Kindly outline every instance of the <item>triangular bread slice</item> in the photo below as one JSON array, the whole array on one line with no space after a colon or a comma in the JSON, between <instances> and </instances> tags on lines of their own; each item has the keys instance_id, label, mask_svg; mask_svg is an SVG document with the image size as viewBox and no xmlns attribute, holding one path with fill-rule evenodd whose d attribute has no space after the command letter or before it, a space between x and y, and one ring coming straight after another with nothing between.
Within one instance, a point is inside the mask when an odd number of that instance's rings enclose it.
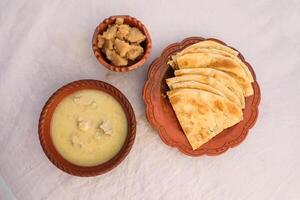
<instances>
[{"instance_id":1,"label":"triangular bread slice","mask_svg":"<svg viewBox=\"0 0 300 200\"><path fill-rule=\"evenodd\" d=\"M212 77L216 79L234 93L239 99L241 103L243 108L244 108L245 104L245 100L241 86L235 81L236 80L224 72L222 72L222 71L210 68L191 68L189 69L184 69L176 70L175 72L175 76L190 75L202 75Z\"/></svg>"},{"instance_id":2,"label":"triangular bread slice","mask_svg":"<svg viewBox=\"0 0 300 200\"><path fill-rule=\"evenodd\" d=\"M191 45L184 49L185 50L196 48L213 49L220 50L228 53L234 56L238 56L239 52L229 47L214 41L210 40L204 40L206 41L201 41L197 43Z\"/></svg>"},{"instance_id":3,"label":"triangular bread slice","mask_svg":"<svg viewBox=\"0 0 300 200\"><path fill-rule=\"evenodd\" d=\"M171 88L172 90L174 82L175 83L178 83L187 81L193 81L192 83L190 82L189 84L189 88L199 89L203 89L203 86L199 85L201 84L196 84L197 82L202 83L208 85L217 90L221 93L224 94L225 97L241 108L244 108L245 105L240 100L235 94L215 78L201 75L184 75L182 76L174 77L167 79L166 80L167 83L170 89ZM208 89L208 91L212 92L213 91ZM183 88L184 88L184 86L180 87ZM179 84L178 88L180 86Z\"/></svg>"},{"instance_id":4,"label":"triangular bread slice","mask_svg":"<svg viewBox=\"0 0 300 200\"><path fill-rule=\"evenodd\" d=\"M192 81L188 80L190 81L185 81L175 82L169 85L168 85L171 90L182 89L186 88L195 89L199 89L205 91L210 92L217 95L221 96L228 99L229 100L221 91L209 85L196 81Z\"/></svg>"},{"instance_id":5,"label":"triangular bread slice","mask_svg":"<svg viewBox=\"0 0 300 200\"><path fill-rule=\"evenodd\" d=\"M251 84L251 80L248 77L244 70L237 62L230 58L221 55L209 53L189 53L191 54L187 54L179 56L174 56L172 57L173 61L177 67L178 69L193 68L205 68L207 67L217 69L225 72L229 75L233 77L240 86L242 87L244 96L251 96L253 93L253 89Z\"/></svg>"},{"instance_id":6,"label":"triangular bread slice","mask_svg":"<svg viewBox=\"0 0 300 200\"><path fill-rule=\"evenodd\" d=\"M205 91L197 89L176 89L170 91L167 93L172 106L176 114L178 120L189 142L194 150L198 148L202 145L221 132L225 129L234 125L241 121L243 118L243 114L241 109L236 105L229 101L225 98L221 96Z\"/></svg>"},{"instance_id":7,"label":"triangular bread slice","mask_svg":"<svg viewBox=\"0 0 300 200\"><path fill-rule=\"evenodd\" d=\"M253 82L254 80L252 75L249 69L243 61L237 56L226 51L218 49L206 48L199 47L195 45L195 46L193 45L188 48L185 49L175 55L176 56L183 55L191 53L209 53L221 55L229 58L232 59L240 65L243 69L250 81Z\"/></svg>"},{"instance_id":8,"label":"triangular bread slice","mask_svg":"<svg viewBox=\"0 0 300 200\"><path fill-rule=\"evenodd\" d=\"M197 43L191 45L187 47L183 50L181 52L184 51L190 51L191 49L195 49L195 48L199 49L199 48L212 50L214 49L226 52L234 56L238 56L239 52L235 51L235 50L227 46L221 44L217 42L210 40L204 40L206 41L201 41ZM169 60L168 63L174 69L178 69L178 67L175 62L174 64L173 57L174 57L178 54L180 53L180 52L171 57L172 59Z\"/></svg>"}]
</instances>

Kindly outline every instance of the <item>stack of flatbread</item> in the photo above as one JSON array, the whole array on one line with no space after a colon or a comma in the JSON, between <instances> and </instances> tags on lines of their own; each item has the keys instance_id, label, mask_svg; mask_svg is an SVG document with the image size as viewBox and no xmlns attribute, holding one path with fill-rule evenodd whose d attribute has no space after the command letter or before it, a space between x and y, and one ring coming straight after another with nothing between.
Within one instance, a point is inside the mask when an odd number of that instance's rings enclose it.
<instances>
[{"instance_id":1,"label":"stack of flatbread","mask_svg":"<svg viewBox=\"0 0 300 200\"><path fill-rule=\"evenodd\" d=\"M238 56L238 52L228 47L214 41L206 40L189 46L180 52L171 57L168 63L175 71L175 76L166 80L170 89L167 94L181 126L189 142L194 150L198 148L203 144L207 142L225 129L230 127L240 122L243 118L243 109L245 106L245 97L253 95L253 90L252 86L253 78L251 73L248 68Z\"/></svg>"}]
</instances>

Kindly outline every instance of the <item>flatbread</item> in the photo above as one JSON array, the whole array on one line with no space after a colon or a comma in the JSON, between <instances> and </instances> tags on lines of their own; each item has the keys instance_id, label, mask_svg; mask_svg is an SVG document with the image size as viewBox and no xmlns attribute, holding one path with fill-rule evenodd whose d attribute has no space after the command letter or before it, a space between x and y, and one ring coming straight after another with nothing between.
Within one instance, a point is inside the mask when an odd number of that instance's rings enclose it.
<instances>
[{"instance_id":1,"label":"flatbread","mask_svg":"<svg viewBox=\"0 0 300 200\"><path fill-rule=\"evenodd\" d=\"M252 75L249 69L246 65L240 58L233 54L229 53L226 51L218 49L207 48L203 48L192 45L188 48L187 48L176 54L176 56L183 55L191 53L209 53L221 55L229 58L232 59L240 65L243 69L250 81L253 82L254 80Z\"/></svg>"},{"instance_id":2,"label":"flatbread","mask_svg":"<svg viewBox=\"0 0 300 200\"><path fill-rule=\"evenodd\" d=\"M189 46L184 49L185 50L187 50L195 48L212 49L220 50L228 53L234 56L238 56L239 52L229 47L214 41L210 40L204 40L206 41L202 41Z\"/></svg>"},{"instance_id":3,"label":"flatbread","mask_svg":"<svg viewBox=\"0 0 300 200\"><path fill-rule=\"evenodd\" d=\"M175 76L190 75L202 75L212 77L216 79L222 84L234 93L239 99L243 108L244 108L245 104L245 99L243 93L243 91L239 84L233 78L227 74L221 71L215 69L209 68L193 68L189 69L184 69L176 70L175 72Z\"/></svg>"},{"instance_id":4,"label":"flatbread","mask_svg":"<svg viewBox=\"0 0 300 200\"><path fill-rule=\"evenodd\" d=\"M187 81L191 81L198 82L209 85L210 86L217 90L224 95L227 99L241 108L244 108L244 106L237 96L225 86L222 84L216 79L215 78L201 75L184 75L182 76L174 77L167 79L166 78L167 85L168 83L169 88L172 88L174 83L182 82ZM198 85L191 83L190 86L195 89L204 89L200 87L199 88L199 83ZM211 89L210 92L212 91Z\"/></svg>"},{"instance_id":5,"label":"flatbread","mask_svg":"<svg viewBox=\"0 0 300 200\"><path fill-rule=\"evenodd\" d=\"M221 132L225 129L232 126L236 124L242 120L243 116L241 109L237 106L225 98L210 92L205 91L197 89L176 89L170 91L167 93L172 106L176 114L178 120L189 142L194 150L198 148L202 145Z\"/></svg>"},{"instance_id":6,"label":"flatbread","mask_svg":"<svg viewBox=\"0 0 300 200\"><path fill-rule=\"evenodd\" d=\"M192 68L205 68L207 67L217 69L225 72L229 75L233 77L241 87L242 87L244 96L249 96L253 94L253 89L251 83L251 81L247 76L245 72L241 66L236 62L234 60L224 56L216 54L208 53L189 53L191 54L187 54L173 57L173 61L179 69Z\"/></svg>"},{"instance_id":7,"label":"flatbread","mask_svg":"<svg viewBox=\"0 0 300 200\"><path fill-rule=\"evenodd\" d=\"M171 90L178 89L190 88L193 89L199 89L205 91L210 92L217 95L221 96L228 99L229 100L222 92L209 85L196 81L194 81L188 80L190 81L185 81L175 82L169 85L169 87Z\"/></svg>"}]
</instances>

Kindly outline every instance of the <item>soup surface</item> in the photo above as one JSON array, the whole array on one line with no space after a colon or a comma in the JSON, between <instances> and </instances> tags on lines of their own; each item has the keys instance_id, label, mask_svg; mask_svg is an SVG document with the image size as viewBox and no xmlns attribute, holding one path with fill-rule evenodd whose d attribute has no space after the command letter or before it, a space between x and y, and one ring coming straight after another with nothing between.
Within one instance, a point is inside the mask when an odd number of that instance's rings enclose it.
<instances>
[{"instance_id":1,"label":"soup surface","mask_svg":"<svg viewBox=\"0 0 300 200\"><path fill-rule=\"evenodd\" d=\"M109 160L119 152L125 142L127 134L127 121L125 113L122 107L116 99L110 95L104 92L97 90L90 89L86 90L81 90L71 94L63 99L56 108L53 114L51 124L51 137L55 147L60 154L67 160L72 163L79 166L95 166L103 163Z\"/></svg>"}]
</instances>

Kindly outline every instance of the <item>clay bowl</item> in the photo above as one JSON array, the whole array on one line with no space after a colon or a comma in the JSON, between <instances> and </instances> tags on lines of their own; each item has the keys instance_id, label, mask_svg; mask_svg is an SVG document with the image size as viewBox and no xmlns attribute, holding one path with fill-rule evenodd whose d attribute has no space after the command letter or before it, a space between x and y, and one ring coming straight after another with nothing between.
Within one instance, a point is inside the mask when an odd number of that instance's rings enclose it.
<instances>
[{"instance_id":1,"label":"clay bowl","mask_svg":"<svg viewBox=\"0 0 300 200\"><path fill-rule=\"evenodd\" d=\"M125 96L116 88L109 84L101 81L93 80L80 80L68 84L62 87L55 92L48 100L42 110L39 121L39 125L38 129L40 142L43 149L45 153L48 158L55 166L64 171L72 175L85 177L90 176L94 176L102 174L107 172L111 170L121 163L128 154L134 142L136 133L136 121L134 112L129 102ZM57 105L67 96L77 91L83 89L94 89L103 91L109 94L115 98L120 104L123 108L127 118L128 126L127 138L126 139L123 146L117 155L110 160L104 163L97 166L89 167L84 167L75 165L69 162L63 158L55 148L51 138L50 127L51 119Z\"/></svg>"},{"instance_id":2,"label":"clay bowl","mask_svg":"<svg viewBox=\"0 0 300 200\"><path fill-rule=\"evenodd\" d=\"M100 64L101 64L107 68L107 69L118 72L127 72L138 68L142 66L146 61L150 55L152 48L152 44L150 35L147 30L146 28L140 21L133 17L126 15L115 15L117 16L112 16L102 21L96 28L93 36L92 43L92 48L95 55ZM146 40L141 43L141 45L144 49L144 53L142 57L140 59L128 64L127 66L115 66L107 59L105 54L101 52L97 45L98 41L97 36L107 30L108 26L114 24L116 19L117 18L122 18L124 19L124 23L137 28L146 36Z\"/></svg>"},{"instance_id":3,"label":"clay bowl","mask_svg":"<svg viewBox=\"0 0 300 200\"><path fill-rule=\"evenodd\" d=\"M192 149L182 130L170 103L166 95L166 93L169 89L164 79L175 76L172 68L167 65L167 63L169 56L183 49L192 44L205 40L212 40L220 43L226 45L224 42L213 38L205 39L201 37L190 37L180 42L169 45L163 51L160 57L154 60L149 68L148 75L148 79L145 84L143 92L143 96L146 107L146 115L149 122L158 133L163 142L168 145L176 148L185 154L190 156L213 155L218 155L239 144L245 139L250 128L255 124L258 114L258 107L260 100L260 91L258 83L257 83L255 74L249 63L245 61L244 57L239 52L239 57L249 68L253 76L254 80L252 84L255 94L245 99L245 108L243 111L243 121L230 128L226 129L208 142L195 150Z\"/></svg>"}]
</instances>

